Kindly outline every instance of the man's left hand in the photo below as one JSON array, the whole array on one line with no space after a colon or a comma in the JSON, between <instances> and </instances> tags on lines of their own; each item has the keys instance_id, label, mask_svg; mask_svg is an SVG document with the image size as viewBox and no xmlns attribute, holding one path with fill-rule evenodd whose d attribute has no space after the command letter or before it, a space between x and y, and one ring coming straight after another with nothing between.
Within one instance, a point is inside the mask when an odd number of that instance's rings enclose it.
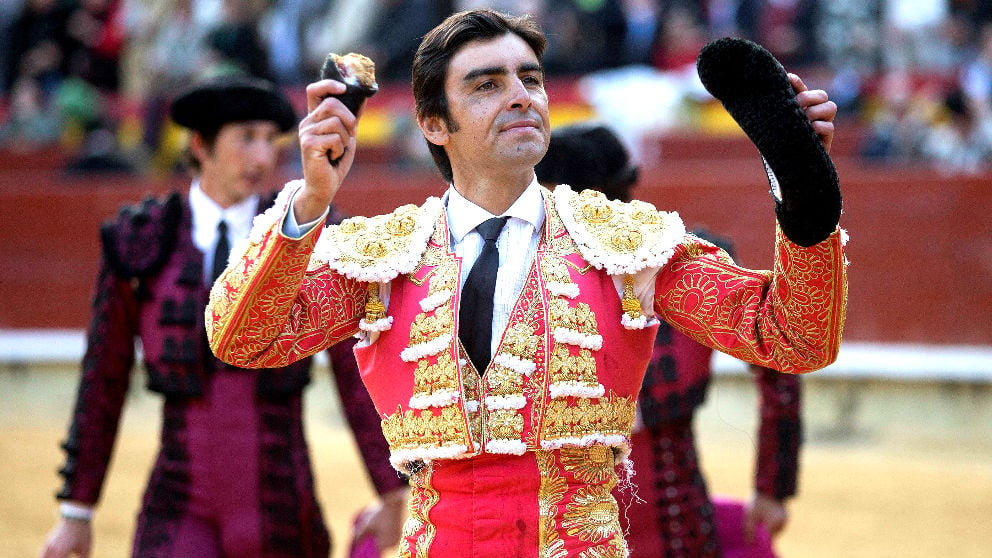
<instances>
[{"instance_id":1,"label":"man's left hand","mask_svg":"<svg viewBox=\"0 0 992 558\"><path fill-rule=\"evenodd\" d=\"M357 541L368 535L374 537L379 550L396 547L399 543L407 513L407 504L409 497L409 488L402 487L383 494L378 501L372 504L362 512L361 518L354 528L353 541Z\"/></svg>"},{"instance_id":2,"label":"man's left hand","mask_svg":"<svg viewBox=\"0 0 992 558\"><path fill-rule=\"evenodd\" d=\"M748 544L752 544L755 540L755 536L758 525L763 525L772 537L777 536L784 528L788 521L788 513L784 503L772 497L761 494L755 494L745 508L744 521L745 539Z\"/></svg>"},{"instance_id":3,"label":"man's left hand","mask_svg":"<svg viewBox=\"0 0 992 558\"><path fill-rule=\"evenodd\" d=\"M797 94L796 99L800 106L805 112L828 154L831 148L834 131L834 121L839 107L833 102L829 100L828 95L825 90L809 90L802 80L798 75L789 73L788 78Z\"/></svg>"}]
</instances>

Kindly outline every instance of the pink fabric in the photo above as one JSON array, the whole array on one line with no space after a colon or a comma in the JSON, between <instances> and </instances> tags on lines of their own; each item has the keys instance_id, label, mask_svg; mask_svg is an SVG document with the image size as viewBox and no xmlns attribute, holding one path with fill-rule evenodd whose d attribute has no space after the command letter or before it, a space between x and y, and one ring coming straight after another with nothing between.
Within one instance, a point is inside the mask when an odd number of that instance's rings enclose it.
<instances>
[{"instance_id":1,"label":"pink fabric","mask_svg":"<svg viewBox=\"0 0 992 558\"><path fill-rule=\"evenodd\" d=\"M772 545L772 540L767 530L760 525L756 528L755 539L751 545L744 540L744 506L742 502L727 498L718 496L712 498L715 510L718 537L723 558L777 558Z\"/></svg>"}]
</instances>

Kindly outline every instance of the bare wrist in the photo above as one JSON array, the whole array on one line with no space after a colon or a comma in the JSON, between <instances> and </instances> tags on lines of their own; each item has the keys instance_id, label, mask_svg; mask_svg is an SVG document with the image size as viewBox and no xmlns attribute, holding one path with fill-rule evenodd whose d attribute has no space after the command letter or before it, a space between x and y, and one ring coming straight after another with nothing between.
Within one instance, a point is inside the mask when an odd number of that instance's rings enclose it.
<instances>
[{"instance_id":1,"label":"bare wrist","mask_svg":"<svg viewBox=\"0 0 992 558\"><path fill-rule=\"evenodd\" d=\"M294 216L298 223L308 223L318 219L324 214L330 204L330 200L316 200L305 188L296 194L293 200L293 207Z\"/></svg>"}]
</instances>

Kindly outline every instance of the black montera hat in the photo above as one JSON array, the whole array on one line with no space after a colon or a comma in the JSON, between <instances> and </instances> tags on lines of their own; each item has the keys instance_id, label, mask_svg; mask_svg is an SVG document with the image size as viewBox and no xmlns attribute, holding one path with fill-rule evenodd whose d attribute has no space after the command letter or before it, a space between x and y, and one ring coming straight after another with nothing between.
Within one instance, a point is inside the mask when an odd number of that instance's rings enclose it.
<instances>
[{"instance_id":1,"label":"black montera hat","mask_svg":"<svg viewBox=\"0 0 992 558\"><path fill-rule=\"evenodd\" d=\"M535 170L539 182L553 184L567 184L576 189L592 188L603 192L612 199L623 199L627 197L629 188L637 181L638 168L631 165L628 151L616 134L605 125L583 123L561 127L552 131L548 151Z\"/></svg>"},{"instance_id":2,"label":"black montera hat","mask_svg":"<svg viewBox=\"0 0 992 558\"><path fill-rule=\"evenodd\" d=\"M273 121L283 133L297 125L297 116L287 97L272 83L264 80L242 76L224 76L199 83L180 93L171 104L170 116L179 125L203 133L214 133L227 123L260 120Z\"/></svg>"}]
</instances>

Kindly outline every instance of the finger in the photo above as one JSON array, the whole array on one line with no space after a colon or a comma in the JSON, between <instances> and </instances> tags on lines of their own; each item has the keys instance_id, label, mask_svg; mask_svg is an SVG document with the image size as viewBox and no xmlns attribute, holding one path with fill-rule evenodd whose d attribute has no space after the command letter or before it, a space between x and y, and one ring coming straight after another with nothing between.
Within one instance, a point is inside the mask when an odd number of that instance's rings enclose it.
<instances>
[{"instance_id":1,"label":"finger","mask_svg":"<svg viewBox=\"0 0 992 558\"><path fill-rule=\"evenodd\" d=\"M807 87L802 80L798 75L791 73L787 73L788 77L793 88L797 93L801 93L807 91Z\"/></svg>"},{"instance_id":2,"label":"finger","mask_svg":"<svg viewBox=\"0 0 992 558\"><path fill-rule=\"evenodd\" d=\"M756 514L753 509L749 507L745 510L743 527L745 542L750 545L754 543L755 539L756 523L757 521Z\"/></svg>"},{"instance_id":3,"label":"finger","mask_svg":"<svg viewBox=\"0 0 992 558\"><path fill-rule=\"evenodd\" d=\"M343 131L350 135L355 133L357 126L357 117L351 113L339 99L332 97L326 97L318 105L313 108L301 122L301 126L325 122L331 122L336 121L343 126Z\"/></svg>"},{"instance_id":4,"label":"finger","mask_svg":"<svg viewBox=\"0 0 992 558\"><path fill-rule=\"evenodd\" d=\"M828 94L823 90L807 90L797 94L796 97L797 101L804 110L812 106L828 103L829 99Z\"/></svg>"},{"instance_id":5,"label":"finger","mask_svg":"<svg viewBox=\"0 0 992 558\"><path fill-rule=\"evenodd\" d=\"M820 121L813 121L812 124L814 130L824 146L827 152L829 152L832 144L832 139L834 135L834 125L832 122Z\"/></svg>"},{"instance_id":6,"label":"finger","mask_svg":"<svg viewBox=\"0 0 992 558\"><path fill-rule=\"evenodd\" d=\"M837 106L832 102L828 102L815 105L813 105L806 109L806 114L810 121L814 121L833 122L837 114Z\"/></svg>"},{"instance_id":7,"label":"finger","mask_svg":"<svg viewBox=\"0 0 992 558\"><path fill-rule=\"evenodd\" d=\"M347 89L345 84L336 80L324 79L307 85L306 92L308 112L312 112L327 96L343 94Z\"/></svg>"}]
</instances>

